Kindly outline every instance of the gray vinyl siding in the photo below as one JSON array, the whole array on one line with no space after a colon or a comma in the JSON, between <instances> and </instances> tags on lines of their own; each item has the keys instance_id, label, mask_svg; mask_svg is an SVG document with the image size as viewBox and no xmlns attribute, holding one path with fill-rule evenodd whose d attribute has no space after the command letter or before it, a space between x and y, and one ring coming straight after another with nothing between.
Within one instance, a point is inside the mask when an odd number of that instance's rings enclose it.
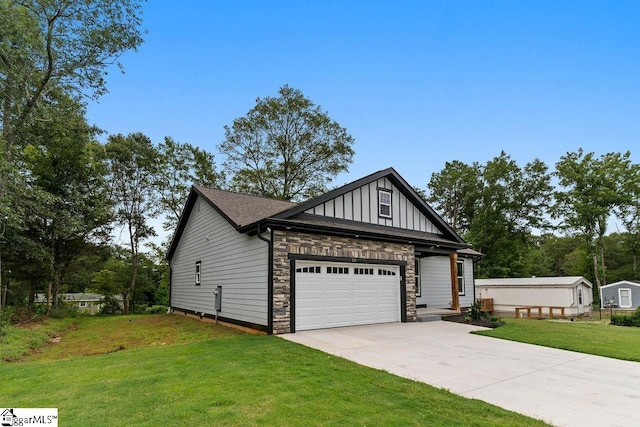
<instances>
[{"instance_id":1,"label":"gray vinyl siding","mask_svg":"<svg viewBox=\"0 0 640 427\"><path fill-rule=\"evenodd\" d=\"M171 262L172 274L171 302L173 307L209 314L215 314L215 302L214 291L217 286L222 286L222 310L218 315L228 318L267 326L268 247L265 241L239 233L205 201L199 197L192 210ZM201 260L201 286L195 286L195 263Z\"/></svg>"},{"instance_id":2,"label":"gray vinyl siding","mask_svg":"<svg viewBox=\"0 0 640 427\"><path fill-rule=\"evenodd\" d=\"M305 213L393 227L439 234L443 234L414 204L409 201L405 195L386 178L382 178L376 181L357 188L356 189L308 209ZM392 195L391 210L391 219L379 216L378 207L378 191L383 189L390 191Z\"/></svg>"},{"instance_id":3,"label":"gray vinyl siding","mask_svg":"<svg viewBox=\"0 0 640 427\"><path fill-rule=\"evenodd\" d=\"M425 304L431 308L449 308L452 300L451 287L451 273L450 258L447 256L433 256L419 259L420 265L421 289L421 296L417 298L417 304ZM464 295L459 295L459 302L461 307L469 307L473 302L474 289L473 266L473 260L465 258L459 258L459 261L464 261L465 291Z\"/></svg>"},{"instance_id":4,"label":"gray vinyl siding","mask_svg":"<svg viewBox=\"0 0 640 427\"><path fill-rule=\"evenodd\" d=\"M473 304L474 298L475 285L474 278L474 264L472 259L459 257L458 260L464 262L464 266L465 270L464 272L465 280L465 295L459 295L459 302L461 307L469 307Z\"/></svg>"},{"instance_id":5,"label":"gray vinyl siding","mask_svg":"<svg viewBox=\"0 0 640 427\"><path fill-rule=\"evenodd\" d=\"M620 306L619 289L630 289L631 303L631 309L637 309L640 305L640 284L635 284L631 282L623 282L623 283L607 285L601 287L601 305L603 305L605 301L614 300L616 305Z\"/></svg>"}]
</instances>

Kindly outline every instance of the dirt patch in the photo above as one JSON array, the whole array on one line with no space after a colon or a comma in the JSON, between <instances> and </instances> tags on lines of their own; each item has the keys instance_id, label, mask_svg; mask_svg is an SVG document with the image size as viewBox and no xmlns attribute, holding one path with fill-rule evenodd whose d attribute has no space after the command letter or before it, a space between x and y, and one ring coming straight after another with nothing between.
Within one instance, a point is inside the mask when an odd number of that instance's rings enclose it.
<instances>
[{"instance_id":1,"label":"dirt patch","mask_svg":"<svg viewBox=\"0 0 640 427\"><path fill-rule=\"evenodd\" d=\"M465 324L485 327L490 328L495 328L501 326L506 323L500 320L496 322L492 322L490 318L475 319L467 318L465 315L461 314L459 315L443 316L442 319L444 321L448 321Z\"/></svg>"}]
</instances>

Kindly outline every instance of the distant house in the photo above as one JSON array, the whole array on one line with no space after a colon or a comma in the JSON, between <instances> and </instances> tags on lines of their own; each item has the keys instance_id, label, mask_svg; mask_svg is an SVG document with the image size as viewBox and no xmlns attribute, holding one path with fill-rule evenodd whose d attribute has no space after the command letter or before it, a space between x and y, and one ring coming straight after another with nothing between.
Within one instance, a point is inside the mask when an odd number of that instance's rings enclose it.
<instances>
[{"instance_id":1,"label":"distant house","mask_svg":"<svg viewBox=\"0 0 640 427\"><path fill-rule=\"evenodd\" d=\"M620 281L607 285L601 286L600 291L601 308L609 308L636 309L640 306L640 283L631 281Z\"/></svg>"},{"instance_id":2,"label":"distant house","mask_svg":"<svg viewBox=\"0 0 640 427\"><path fill-rule=\"evenodd\" d=\"M171 310L208 317L217 315L219 319L275 334L334 327L380 323L417 321L417 307L456 309L470 306L474 300L473 274L474 262L479 256L415 191L394 169L390 168L372 174L299 204L197 186L191 190L167 255L171 267L170 300Z\"/></svg>"},{"instance_id":3,"label":"distant house","mask_svg":"<svg viewBox=\"0 0 640 427\"><path fill-rule=\"evenodd\" d=\"M549 315L549 307L563 307L565 316L571 316L587 314L591 312L591 305L593 301L592 290L592 284L582 276L573 276L569 277L545 277L521 278L476 279L475 285L477 298L492 298L494 312L515 313L515 309L519 307L536 306L542 307L542 315ZM556 309L553 314L558 314L560 310Z\"/></svg>"},{"instance_id":4,"label":"distant house","mask_svg":"<svg viewBox=\"0 0 640 427\"><path fill-rule=\"evenodd\" d=\"M89 293L64 293L59 295L60 299L66 303L75 306L80 313L93 315L98 313L102 308L104 296L105 295ZM34 302L42 304L47 302L47 298L46 294L36 294ZM122 296L117 295L113 297L122 305Z\"/></svg>"}]
</instances>

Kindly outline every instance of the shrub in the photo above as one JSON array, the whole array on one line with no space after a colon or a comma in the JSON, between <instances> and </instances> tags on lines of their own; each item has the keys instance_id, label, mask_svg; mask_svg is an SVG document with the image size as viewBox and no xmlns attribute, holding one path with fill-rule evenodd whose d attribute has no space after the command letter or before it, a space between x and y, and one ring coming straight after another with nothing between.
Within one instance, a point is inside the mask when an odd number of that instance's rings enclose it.
<instances>
[{"instance_id":1,"label":"shrub","mask_svg":"<svg viewBox=\"0 0 640 427\"><path fill-rule=\"evenodd\" d=\"M479 300L474 301L474 302L469 309L469 315L472 319L476 320L479 320L487 316L481 310Z\"/></svg>"},{"instance_id":2,"label":"shrub","mask_svg":"<svg viewBox=\"0 0 640 427\"><path fill-rule=\"evenodd\" d=\"M500 326L500 320L498 317L494 316L493 315L490 319L490 326L491 328L495 328L499 326Z\"/></svg>"},{"instance_id":3,"label":"shrub","mask_svg":"<svg viewBox=\"0 0 640 427\"><path fill-rule=\"evenodd\" d=\"M8 329L11 325L11 322L13 310L9 307L3 307L1 312L0 313L0 336L2 336L6 334L8 330Z\"/></svg>"},{"instance_id":4,"label":"shrub","mask_svg":"<svg viewBox=\"0 0 640 427\"><path fill-rule=\"evenodd\" d=\"M57 309L52 309L50 313L51 317L56 318L70 318L77 317L78 313L78 307L72 304L60 300Z\"/></svg>"},{"instance_id":5,"label":"shrub","mask_svg":"<svg viewBox=\"0 0 640 427\"><path fill-rule=\"evenodd\" d=\"M611 315L611 325L624 326L640 327L640 307L631 315Z\"/></svg>"},{"instance_id":6,"label":"shrub","mask_svg":"<svg viewBox=\"0 0 640 427\"><path fill-rule=\"evenodd\" d=\"M155 305L147 307L146 307L144 311L144 314L162 314L167 312L168 307L163 305Z\"/></svg>"},{"instance_id":7,"label":"shrub","mask_svg":"<svg viewBox=\"0 0 640 427\"><path fill-rule=\"evenodd\" d=\"M117 315L122 314L122 308L118 300L111 296L105 296L102 302L102 307L100 311L100 315Z\"/></svg>"}]
</instances>

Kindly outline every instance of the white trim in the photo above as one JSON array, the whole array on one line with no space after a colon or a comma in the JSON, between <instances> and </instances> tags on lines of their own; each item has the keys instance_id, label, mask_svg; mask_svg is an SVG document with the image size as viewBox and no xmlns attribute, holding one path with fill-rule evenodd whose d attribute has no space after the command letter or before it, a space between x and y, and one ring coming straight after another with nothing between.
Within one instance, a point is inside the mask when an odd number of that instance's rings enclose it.
<instances>
[{"instance_id":1,"label":"white trim","mask_svg":"<svg viewBox=\"0 0 640 427\"><path fill-rule=\"evenodd\" d=\"M392 192L387 190L378 190L378 213L380 217L388 218L392 218ZM383 194L388 196L389 200L387 204L386 201L383 202L382 198ZM387 214L383 213L382 210L383 207L388 207L389 213Z\"/></svg>"},{"instance_id":2,"label":"white trim","mask_svg":"<svg viewBox=\"0 0 640 427\"><path fill-rule=\"evenodd\" d=\"M201 261L196 261L195 280L195 284L196 286L200 286L201 284Z\"/></svg>"},{"instance_id":3,"label":"white trim","mask_svg":"<svg viewBox=\"0 0 640 427\"><path fill-rule=\"evenodd\" d=\"M464 274L465 265L464 260L457 260L457 264L456 268L457 272L457 278L458 295L461 296L465 296L466 294L466 282ZM460 291L460 280L462 280L462 291ZM462 269L460 269L460 265L462 265Z\"/></svg>"},{"instance_id":4,"label":"white trim","mask_svg":"<svg viewBox=\"0 0 640 427\"><path fill-rule=\"evenodd\" d=\"M633 307L632 300L632 293L630 288L619 288L618 291L619 303L619 307L622 308L629 308ZM622 296L621 291L626 291L628 292L628 296L629 304L627 305L623 305Z\"/></svg>"},{"instance_id":5,"label":"white trim","mask_svg":"<svg viewBox=\"0 0 640 427\"><path fill-rule=\"evenodd\" d=\"M415 259L414 276L415 277L416 297L422 297L422 290L420 273L421 269L420 265L421 259L416 257Z\"/></svg>"}]
</instances>

